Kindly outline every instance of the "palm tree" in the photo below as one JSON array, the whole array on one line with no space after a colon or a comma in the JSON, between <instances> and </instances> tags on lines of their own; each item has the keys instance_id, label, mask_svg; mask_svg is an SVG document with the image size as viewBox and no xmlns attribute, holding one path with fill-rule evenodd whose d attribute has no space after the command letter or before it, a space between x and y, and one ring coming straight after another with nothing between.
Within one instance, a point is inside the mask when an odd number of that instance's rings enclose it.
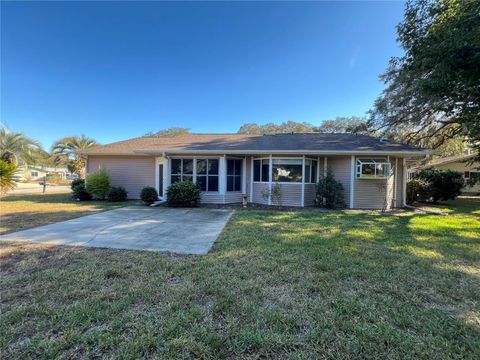
<instances>
[{"instance_id":1,"label":"palm tree","mask_svg":"<svg viewBox=\"0 0 480 360\"><path fill-rule=\"evenodd\" d=\"M5 126L0 127L0 159L17 165L34 164L41 160L44 152L40 143L26 136L22 133L16 132L12 132Z\"/></svg>"},{"instance_id":2,"label":"palm tree","mask_svg":"<svg viewBox=\"0 0 480 360\"><path fill-rule=\"evenodd\" d=\"M76 136L71 136L60 139L54 143L51 151L55 158L55 162L60 163L71 163L73 170L82 178L84 177L85 159L84 151L100 144L97 141L82 134L80 137Z\"/></svg>"}]
</instances>

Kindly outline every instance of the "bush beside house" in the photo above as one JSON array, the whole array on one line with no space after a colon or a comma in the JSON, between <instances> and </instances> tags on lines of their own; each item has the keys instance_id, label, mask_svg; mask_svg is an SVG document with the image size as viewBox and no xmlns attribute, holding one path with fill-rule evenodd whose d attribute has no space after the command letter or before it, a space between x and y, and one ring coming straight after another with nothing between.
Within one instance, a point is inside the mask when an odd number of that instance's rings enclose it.
<instances>
[{"instance_id":1,"label":"bush beside house","mask_svg":"<svg viewBox=\"0 0 480 360\"><path fill-rule=\"evenodd\" d=\"M450 170L426 169L421 171L416 175L415 179L411 180L407 183L407 201L410 205L415 202L434 202L452 200L459 196L464 185L463 175L459 172Z\"/></svg>"},{"instance_id":2,"label":"bush beside house","mask_svg":"<svg viewBox=\"0 0 480 360\"><path fill-rule=\"evenodd\" d=\"M123 187L119 186L117 187L111 187L108 192L107 196L107 200L110 202L118 202L125 201L127 198L128 192Z\"/></svg>"},{"instance_id":3,"label":"bush beside house","mask_svg":"<svg viewBox=\"0 0 480 360\"><path fill-rule=\"evenodd\" d=\"M170 185L167 190L167 205L173 207L193 207L198 206L201 198L201 189L197 184L190 181L184 181L180 182L177 182Z\"/></svg>"},{"instance_id":4,"label":"bush beside house","mask_svg":"<svg viewBox=\"0 0 480 360\"><path fill-rule=\"evenodd\" d=\"M144 187L141 192L140 197L143 202L147 205L150 205L154 203L154 202L158 200L158 194L157 190L153 187Z\"/></svg>"},{"instance_id":5,"label":"bush beside house","mask_svg":"<svg viewBox=\"0 0 480 360\"><path fill-rule=\"evenodd\" d=\"M102 168L102 169L88 175L86 182L86 189L93 199L100 200L104 200L107 196L110 189L110 182L108 173L106 169Z\"/></svg>"},{"instance_id":6,"label":"bush beside house","mask_svg":"<svg viewBox=\"0 0 480 360\"><path fill-rule=\"evenodd\" d=\"M344 208L346 205L344 199L344 190L343 186L340 182L336 181L331 170L328 171L325 177L321 178L317 184L316 201L317 206L324 207L331 209Z\"/></svg>"}]
</instances>

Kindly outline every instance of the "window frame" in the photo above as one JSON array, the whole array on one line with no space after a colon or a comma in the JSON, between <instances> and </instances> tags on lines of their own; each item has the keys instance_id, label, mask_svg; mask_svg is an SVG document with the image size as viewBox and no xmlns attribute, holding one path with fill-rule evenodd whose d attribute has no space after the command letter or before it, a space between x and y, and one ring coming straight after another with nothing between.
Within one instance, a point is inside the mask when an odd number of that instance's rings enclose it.
<instances>
[{"instance_id":1,"label":"window frame","mask_svg":"<svg viewBox=\"0 0 480 360\"><path fill-rule=\"evenodd\" d=\"M240 158L226 158L226 172L225 170L226 178L226 182L225 186L227 194L228 193L240 193L242 192L243 184L243 163L244 159ZM233 174L229 174L228 169L229 169L228 162L229 161L234 161L234 163ZM233 190L228 190L228 181L229 177L233 177ZM239 178L240 188L239 190L235 190L236 180L236 178ZM240 168L239 174L235 174L236 166L235 164L239 161L239 170Z\"/></svg>"},{"instance_id":2,"label":"window frame","mask_svg":"<svg viewBox=\"0 0 480 360\"><path fill-rule=\"evenodd\" d=\"M194 158L194 174L195 172L194 179L195 183L199 183L197 180L199 176L205 177L206 190L201 190L202 193L207 193L218 194L220 191L220 159L216 157L200 157L198 158ZM216 160L217 162L217 174L209 174L209 161ZM199 161L206 161L206 168L204 174L198 174L197 167ZM217 190L209 190L209 178L217 177Z\"/></svg>"},{"instance_id":3,"label":"window frame","mask_svg":"<svg viewBox=\"0 0 480 360\"><path fill-rule=\"evenodd\" d=\"M220 157L216 156L204 156L200 157L184 156L176 156L174 157L170 157L169 168L168 167L169 177L169 185L173 184L172 180L172 176L180 176L180 181L183 181L183 160L193 160L193 165L192 174L184 174L187 176L192 176L192 182L197 183L197 176L206 176L206 191L201 190L202 193L211 194L220 194ZM217 176L217 191L208 191L208 176L212 177ZM198 174L197 167L197 160L206 160L206 174ZM208 161L215 160L217 161L217 174L209 174L208 165ZM180 168L181 172L180 174L172 173L172 160L180 160Z\"/></svg>"},{"instance_id":4,"label":"window frame","mask_svg":"<svg viewBox=\"0 0 480 360\"><path fill-rule=\"evenodd\" d=\"M391 175L391 170L392 166L388 158L380 157L364 157L356 159L356 178L362 180L382 180L388 179ZM373 165L374 169L374 175L369 175L363 174L362 170L364 165ZM378 166L382 166L385 170L384 169L384 174L380 175L377 174Z\"/></svg>"}]
</instances>

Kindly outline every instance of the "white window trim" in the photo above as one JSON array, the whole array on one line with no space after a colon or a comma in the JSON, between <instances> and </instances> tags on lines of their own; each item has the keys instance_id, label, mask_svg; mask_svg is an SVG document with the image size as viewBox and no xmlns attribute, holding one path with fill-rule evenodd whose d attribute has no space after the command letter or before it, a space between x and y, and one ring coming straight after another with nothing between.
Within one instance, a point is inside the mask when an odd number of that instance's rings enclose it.
<instances>
[{"instance_id":1,"label":"white window trim","mask_svg":"<svg viewBox=\"0 0 480 360\"><path fill-rule=\"evenodd\" d=\"M390 161L388 156L384 161L380 162L374 161L362 161L362 158L356 158L356 178L360 180L370 180L387 179L390 177L391 165ZM365 165L383 165L387 167L386 168L385 175L377 176L377 170L376 166L375 167L375 175L371 176L362 176L362 166ZM370 158L363 158L364 159L372 159Z\"/></svg>"},{"instance_id":2,"label":"white window trim","mask_svg":"<svg viewBox=\"0 0 480 360\"><path fill-rule=\"evenodd\" d=\"M245 181L244 179L245 175L244 174L245 166L245 162L246 162L243 158L235 157L227 157L226 160L225 172L225 176L226 180L228 180L228 176L233 176L235 177L239 175L228 175L228 160L239 160L242 162L241 169L242 172L240 176L241 180L241 189L237 191L228 191L227 185L228 181L226 181L225 188L225 193L228 194L236 194L245 193L244 186Z\"/></svg>"},{"instance_id":3,"label":"white window trim","mask_svg":"<svg viewBox=\"0 0 480 360\"><path fill-rule=\"evenodd\" d=\"M219 159L219 171L218 175L211 175L214 176L218 176L219 180L218 183L219 191L202 191L202 194L208 194L215 195L222 194L221 189L221 167L222 163L221 159L224 157L212 156L203 156L199 157L195 156L176 156L172 157L169 157L168 166L168 185L172 184L171 183L171 175L178 176L178 174L171 174L171 159L193 159L193 170L192 179L195 184L196 182L197 174L196 170L197 164L197 160L210 159ZM182 160L181 171L181 175L183 178L183 162ZM207 176L207 182L209 174L200 174L200 176ZM186 174L189 175L191 174Z\"/></svg>"}]
</instances>

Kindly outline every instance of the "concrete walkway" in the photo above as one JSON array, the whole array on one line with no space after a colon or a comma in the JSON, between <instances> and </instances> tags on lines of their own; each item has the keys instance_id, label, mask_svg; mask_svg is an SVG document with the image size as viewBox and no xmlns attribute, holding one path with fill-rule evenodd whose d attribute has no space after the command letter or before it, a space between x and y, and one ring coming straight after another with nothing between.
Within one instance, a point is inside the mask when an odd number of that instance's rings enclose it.
<instances>
[{"instance_id":1,"label":"concrete walkway","mask_svg":"<svg viewBox=\"0 0 480 360\"><path fill-rule=\"evenodd\" d=\"M134 206L109 211L9 234L0 236L1 241L22 241L64 245L159 251L166 251L184 254L206 254L223 229L233 212L233 210L196 208L190 209L155 208Z\"/></svg>"}]
</instances>

